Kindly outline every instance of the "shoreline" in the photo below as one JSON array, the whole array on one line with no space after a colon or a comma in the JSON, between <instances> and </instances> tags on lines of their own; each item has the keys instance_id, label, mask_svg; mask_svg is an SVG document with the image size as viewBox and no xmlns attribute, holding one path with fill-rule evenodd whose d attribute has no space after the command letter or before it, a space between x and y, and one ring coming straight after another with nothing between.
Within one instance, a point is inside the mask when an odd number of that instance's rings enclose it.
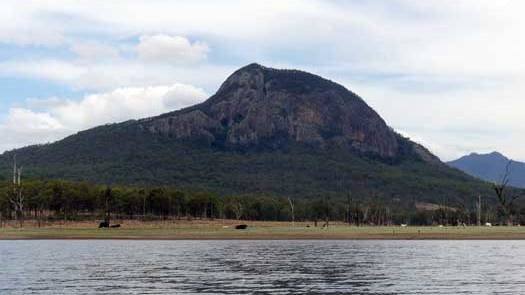
<instances>
[{"instance_id":1,"label":"shoreline","mask_svg":"<svg viewBox=\"0 0 525 295\"><path fill-rule=\"evenodd\" d=\"M288 222L241 221L231 220L206 220L163 222L142 222L121 220L122 228L98 229L97 222L74 222L63 224L48 224L43 227L35 227L30 225L23 228L4 227L0 229L0 241L11 240L174 240L302 240L525 240L525 227L513 226L509 227L505 226L489 227L480 226L460 227L416 226L412 227L388 226L351 226L339 223L335 223L327 228L319 227L311 227L312 223L306 222L296 222L294 227ZM244 223L248 225L247 229L239 230L234 228L235 224Z\"/></svg>"},{"instance_id":2,"label":"shoreline","mask_svg":"<svg viewBox=\"0 0 525 295\"><path fill-rule=\"evenodd\" d=\"M5 241L27 241L31 240L36 241L54 240L73 241L91 240L140 241L231 241L316 241L388 241L386 240L395 241L475 241L516 241L525 240L525 237L506 237L501 236L474 237L476 236L468 237L401 237L397 238L393 237L318 237L318 236L294 238L290 237L201 237L197 236L187 237L174 236L170 237L97 237L75 237L59 236L37 237L21 236L19 237L0 237L0 242Z\"/></svg>"}]
</instances>

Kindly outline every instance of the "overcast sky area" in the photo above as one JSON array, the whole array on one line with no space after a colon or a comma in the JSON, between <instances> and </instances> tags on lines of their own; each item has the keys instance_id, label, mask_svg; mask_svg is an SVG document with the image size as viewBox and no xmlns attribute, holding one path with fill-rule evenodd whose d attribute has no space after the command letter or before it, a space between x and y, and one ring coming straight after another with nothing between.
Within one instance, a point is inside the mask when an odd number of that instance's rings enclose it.
<instances>
[{"instance_id":1,"label":"overcast sky area","mask_svg":"<svg viewBox=\"0 0 525 295\"><path fill-rule=\"evenodd\" d=\"M236 69L252 62L279 68L294 68L309 71L342 84L359 95L383 117L395 130L427 147L444 161L472 152L489 152L496 150L516 160L525 160L525 1L436 0L432 1L267 1L39 1L3 1L0 15L0 152L31 144L51 142L81 130L103 124L152 116L201 102L214 93L225 79Z\"/></svg>"}]
</instances>

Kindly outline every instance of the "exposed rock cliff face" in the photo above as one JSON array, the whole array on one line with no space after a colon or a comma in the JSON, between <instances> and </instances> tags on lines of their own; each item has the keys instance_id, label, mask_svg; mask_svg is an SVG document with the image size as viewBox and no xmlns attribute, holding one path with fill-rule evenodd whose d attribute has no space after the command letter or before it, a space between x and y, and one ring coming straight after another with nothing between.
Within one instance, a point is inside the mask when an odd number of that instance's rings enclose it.
<instances>
[{"instance_id":1,"label":"exposed rock cliff face","mask_svg":"<svg viewBox=\"0 0 525 295\"><path fill-rule=\"evenodd\" d=\"M233 73L222 85L216 94L202 104L180 111L167 114L141 122L141 128L175 138L201 142L210 145L232 148L264 147L277 149L292 143L300 143L324 149L331 147L351 148L361 152L374 153L385 158L395 157L399 151L399 136L386 125L382 118L359 97L340 85L312 74L295 70L280 70L264 67L257 64L251 64Z\"/></svg>"}]
</instances>

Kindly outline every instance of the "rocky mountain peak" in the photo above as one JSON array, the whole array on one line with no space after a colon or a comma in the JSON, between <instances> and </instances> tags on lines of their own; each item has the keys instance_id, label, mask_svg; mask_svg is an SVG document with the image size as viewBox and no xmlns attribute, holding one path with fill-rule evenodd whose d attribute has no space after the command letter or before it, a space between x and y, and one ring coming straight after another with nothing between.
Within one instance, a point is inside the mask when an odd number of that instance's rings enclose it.
<instances>
[{"instance_id":1,"label":"rocky mountain peak","mask_svg":"<svg viewBox=\"0 0 525 295\"><path fill-rule=\"evenodd\" d=\"M508 158L506 157L502 154L496 151L494 151L490 153L489 156L491 156L491 157L506 161L508 161Z\"/></svg>"},{"instance_id":2,"label":"rocky mountain peak","mask_svg":"<svg viewBox=\"0 0 525 295\"><path fill-rule=\"evenodd\" d=\"M201 142L207 145L234 149L259 148L279 149L292 145L303 145L325 150L334 148L351 149L358 152L375 154L383 158L394 158L399 152L402 138L386 125L382 118L358 96L337 83L304 71L272 69L258 64L252 63L236 71L226 79L217 92L205 102L191 108L159 117L142 123L141 128L177 139Z\"/></svg>"}]
</instances>

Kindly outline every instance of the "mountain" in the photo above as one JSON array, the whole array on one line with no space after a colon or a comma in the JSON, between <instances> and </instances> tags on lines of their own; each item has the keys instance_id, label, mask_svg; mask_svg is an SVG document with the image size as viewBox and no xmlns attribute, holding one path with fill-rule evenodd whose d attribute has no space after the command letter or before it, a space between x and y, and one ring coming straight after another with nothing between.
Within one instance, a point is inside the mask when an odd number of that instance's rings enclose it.
<instances>
[{"instance_id":1,"label":"mountain","mask_svg":"<svg viewBox=\"0 0 525 295\"><path fill-rule=\"evenodd\" d=\"M255 64L251 64L236 71L222 84L217 93L201 104L155 117L107 125L80 132L54 143L27 147L7 152L0 156L0 169L7 178L13 155L23 164L26 177L50 177L110 184L120 184L144 186L169 185L200 190L210 190L224 194L235 193L293 195L308 197L341 196L349 192L360 197L375 197L407 202L441 200L443 196L459 199L490 190L488 185L444 164L424 147L398 134L360 97L336 83L303 71L274 69Z\"/></svg>"},{"instance_id":2,"label":"mountain","mask_svg":"<svg viewBox=\"0 0 525 295\"><path fill-rule=\"evenodd\" d=\"M468 174L490 182L500 182L506 170L506 167L509 162L509 159L503 155L497 152L493 152L488 154L482 154L472 153L453 161L448 162L447 164L463 171ZM525 163L516 161L512 161L509 167L510 178L509 185L525 189Z\"/></svg>"}]
</instances>

